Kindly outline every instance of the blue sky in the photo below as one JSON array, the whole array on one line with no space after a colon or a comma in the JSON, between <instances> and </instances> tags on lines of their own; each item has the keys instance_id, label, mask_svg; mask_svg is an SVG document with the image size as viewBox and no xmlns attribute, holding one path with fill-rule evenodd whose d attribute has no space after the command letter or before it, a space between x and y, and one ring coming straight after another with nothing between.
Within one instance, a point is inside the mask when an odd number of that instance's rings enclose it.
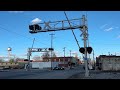
<instances>
[{"instance_id":1,"label":"blue sky","mask_svg":"<svg viewBox=\"0 0 120 90\"><path fill-rule=\"evenodd\" d=\"M29 24L31 24L31 21L36 19L37 18L41 20L41 22L48 21L52 21L65 20L66 18L63 11L0 11L0 39L1 37L0 44L0 48L1 46L0 52L0 56L6 56L8 55L7 48L10 47L12 48L12 52L11 53L19 57L24 57L26 58L25 54L27 53L27 48L32 46L32 42L35 37L35 40L34 47L41 48L49 48L51 45L50 40L51 42L51 36L48 34L54 33L53 46L57 55L61 56L65 53L63 53L63 48L66 47L66 56L69 56L69 50L71 50L73 52L77 52L79 57L81 55L78 50L79 50L74 38L71 30L64 31L50 32L44 33L30 34L29 31ZM120 29L120 24L119 26L120 20L120 11L87 11L88 27L89 36L90 46L92 46L93 47L95 52L95 56L98 56L102 54L108 54L109 51L111 54L115 54L116 51L117 55L120 55ZM67 14L69 19L80 18L82 17L82 14L86 14L86 11L66 11ZM74 30L74 31L81 47L83 47L83 41L81 36L80 38L81 31L78 29ZM38 53L33 53L33 56L36 55L40 54Z\"/></svg>"}]
</instances>

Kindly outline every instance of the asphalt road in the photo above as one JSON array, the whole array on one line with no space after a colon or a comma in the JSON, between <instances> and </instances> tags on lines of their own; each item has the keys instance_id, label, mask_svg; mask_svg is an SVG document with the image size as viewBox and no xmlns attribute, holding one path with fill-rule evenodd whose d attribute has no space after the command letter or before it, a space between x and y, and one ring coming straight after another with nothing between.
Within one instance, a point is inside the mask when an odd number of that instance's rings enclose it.
<instances>
[{"instance_id":1,"label":"asphalt road","mask_svg":"<svg viewBox=\"0 0 120 90\"><path fill-rule=\"evenodd\" d=\"M39 70L39 69L27 71L23 69L22 71L22 69L20 70L15 69L17 70L6 70L0 71L0 79L67 79L73 75L81 72L81 73L85 71L83 70L82 66L77 66L79 67L75 67L74 69L58 70Z\"/></svg>"}]
</instances>

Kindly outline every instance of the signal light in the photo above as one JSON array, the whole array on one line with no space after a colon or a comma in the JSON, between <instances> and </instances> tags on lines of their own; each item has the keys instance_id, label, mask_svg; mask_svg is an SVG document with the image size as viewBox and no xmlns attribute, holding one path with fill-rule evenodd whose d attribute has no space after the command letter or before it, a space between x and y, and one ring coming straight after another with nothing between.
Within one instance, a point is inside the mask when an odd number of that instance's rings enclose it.
<instances>
[{"instance_id":1,"label":"signal light","mask_svg":"<svg viewBox=\"0 0 120 90\"><path fill-rule=\"evenodd\" d=\"M92 51L92 47L87 47L87 51L90 55Z\"/></svg>"},{"instance_id":2,"label":"signal light","mask_svg":"<svg viewBox=\"0 0 120 90\"><path fill-rule=\"evenodd\" d=\"M53 48L49 48L49 51L53 51L54 49Z\"/></svg>"},{"instance_id":3,"label":"signal light","mask_svg":"<svg viewBox=\"0 0 120 90\"><path fill-rule=\"evenodd\" d=\"M87 47L87 51L90 55L93 49L92 48L92 47ZM82 53L85 54L85 48L82 47L78 50Z\"/></svg>"},{"instance_id":4,"label":"signal light","mask_svg":"<svg viewBox=\"0 0 120 90\"><path fill-rule=\"evenodd\" d=\"M34 30L34 26L33 25L29 25L29 28L30 30Z\"/></svg>"},{"instance_id":5,"label":"signal light","mask_svg":"<svg viewBox=\"0 0 120 90\"><path fill-rule=\"evenodd\" d=\"M33 25L29 25L29 27L30 31L28 32L33 33L37 33L37 30L41 30L42 28L37 24Z\"/></svg>"},{"instance_id":6,"label":"signal light","mask_svg":"<svg viewBox=\"0 0 120 90\"><path fill-rule=\"evenodd\" d=\"M84 54L85 53L85 49L83 47L79 49L80 52Z\"/></svg>"},{"instance_id":7,"label":"signal light","mask_svg":"<svg viewBox=\"0 0 120 90\"><path fill-rule=\"evenodd\" d=\"M28 61L28 59L24 59L24 61Z\"/></svg>"},{"instance_id":8,"label":"signal light","mask_svg":"<svg viewBox=\"0 0 120 90\"><path fill-rule=\"evenodd\" d=\"M41 30L41 27L37 24L34 25L35 29L36 30Z\"/></svg>"}]
</instances>

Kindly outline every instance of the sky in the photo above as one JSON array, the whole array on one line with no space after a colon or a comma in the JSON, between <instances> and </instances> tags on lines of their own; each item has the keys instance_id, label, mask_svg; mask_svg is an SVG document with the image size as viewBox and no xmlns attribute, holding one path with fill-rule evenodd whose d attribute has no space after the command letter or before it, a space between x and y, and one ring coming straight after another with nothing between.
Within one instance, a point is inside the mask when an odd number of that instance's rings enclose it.
<instances>
[{"instance_id":1,"label":"sky","mask_svg":"<svg viewBox=\"0 0 120 90\"><path fill-rule=\"evenodd\" d=\"M36 48L47 48L51 47L51 38L50 34L52 33L56 35L53 36L53 44L54 50L58 56L62 56L64 55L63 48L66 47L65 52L66 50L66 56L70 56L70 51L71 49L72 53L78 53L79 58L80 57L82 56L80 52L79 54L79 49L73 35L71 30L62 31L50 32L41 33L41 32L34 34L29 33L29 25L32 24L41 22L56 21L62 20L66 20L66 18L64 14L64 11L0 11L0 36L1 40L0 41L0 56L8 57L8 53L7 48L10 47L12 48L11 54L15 55L17 57L22 57L27 58L26 53L27 55L27 49L32 46L33 40L35 38L34 46L33 47ZM120 11L66 11L66 13L69 19L72 19L81 18L83 14L87 15L88 25L89 41L89 45L94 49L95 57L100 55L102 54L106 54L107 56L110 51L110 54L115 54L120 55L120 23ZM81 48L82 47L84 46L82 38L84 38L79 36L83 33L78 29L74 29L74 32L77 38ZM32 55L32 57L36 55L42 55L42 53L34 52ZM93 57L92 54L89 56Z\"/></svg>"}]
</instances>

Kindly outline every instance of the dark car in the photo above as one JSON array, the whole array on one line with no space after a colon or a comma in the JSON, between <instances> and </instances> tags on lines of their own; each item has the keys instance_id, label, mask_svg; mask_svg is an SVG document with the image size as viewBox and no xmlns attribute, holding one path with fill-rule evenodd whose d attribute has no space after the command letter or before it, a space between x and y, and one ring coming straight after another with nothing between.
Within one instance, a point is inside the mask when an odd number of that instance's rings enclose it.
<instances>
[{"instance_id":1,"label":"dark car","mask_svg":"<svg viewBox=\"0 0 120 90\"><path fill-rule=\"evenodd\" d=\"M54 67L53 70L64 70L64 67Z\"/></svg>"},{"instance_id":2,"label":"dark car","mask_svg":"<svg viewBox=\"0 0 120 90\"><path fill-rule=\"evenodd\" d=\"M59 70L59 68L58 67L54 67L53 70Z\"/></svg>"},{"instance_id":3,"label":"dark car","mask_svg":"<svg viewBox=\"0 0 120 90\"><path fill-rule=\"evenodd\" d=\"M60 70L64 70L64 67L59 67Z\"/></svg>"}]
</instances>

